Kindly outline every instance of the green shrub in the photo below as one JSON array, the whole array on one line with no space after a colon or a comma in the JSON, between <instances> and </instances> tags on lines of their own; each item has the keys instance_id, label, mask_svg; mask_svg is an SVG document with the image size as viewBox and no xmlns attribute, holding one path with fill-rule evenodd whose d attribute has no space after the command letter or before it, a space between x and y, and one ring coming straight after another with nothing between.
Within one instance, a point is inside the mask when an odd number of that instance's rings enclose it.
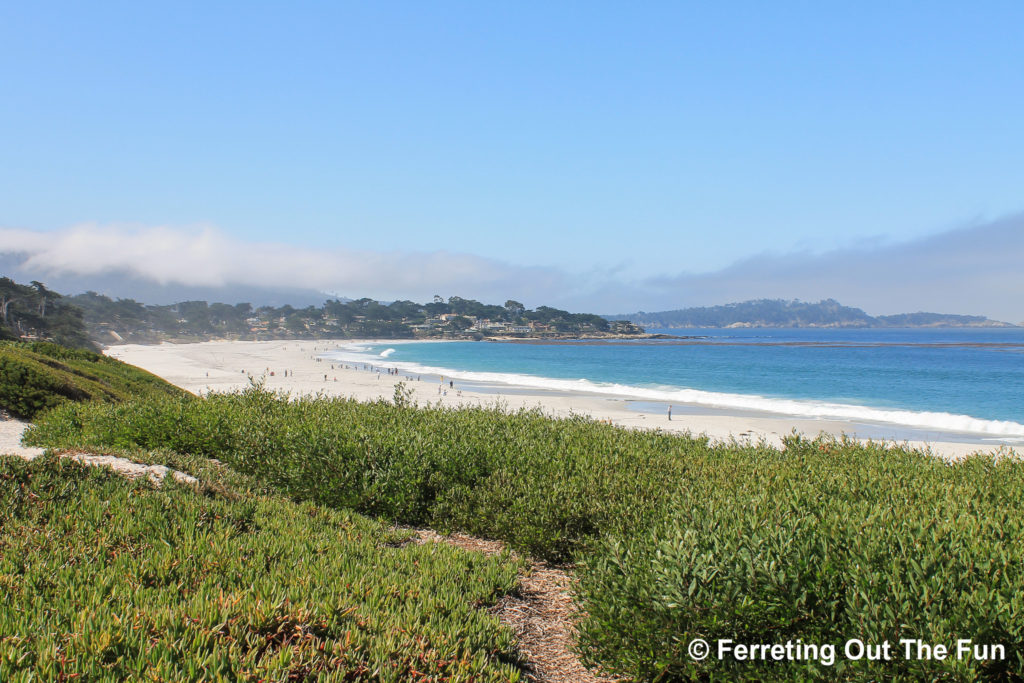
<instances>
[{"instance_id":1,"label":"green shrub","mask_svg":"<svg viewBox=\"0 0 1024 683\"><path fill-rule=\"evenodd\" d=\"M1024 664L1024 545L1013 541L1024 533L1020 494L1024 486L1024 469L1019 462L977 456L955 466L916 454L825 439L809 441L793 437L783 453L771 449L718 451L702 472L673 494L662 519L647 533L607 539L581 570L580 603L587 616L581 627L581 649L590 661L647 680L686 680L710 676L735 680L834 678L861 680L990 679L1020 677ZM751 643L833 643L839 653L833 667L814 662L743 662L711 656L695 664L686 649L693 638ZM906 661L899 641L906 638L953 647L959 638L1007 647L1005 661ZM852 637L872 644L892 643L893 662L846 661L842 647Z\"/></svg>"},{"instance_id":2,"label":"green shrub","mask_svg":"<svg viewBox=\"0 0 1024 683\"><path fill-rule=\"evenodd\" d=\"M244 392L201 398L163 398L112 405L66 405L53 410L25 435L27 444L65 447L166 449L220 459L294 497L389 518L407 524L427 524L501 538L537 556L564 561L598 533L642 526L659 505L662 480L680 476L686 466L683 452L707 450L706 440L625 431L580 418L552 420L535 411L506 412L490 409L419 408L385 402L366 403L345 399L318 397L288 400L255 386Z\"/></svg>"}]
</instances>

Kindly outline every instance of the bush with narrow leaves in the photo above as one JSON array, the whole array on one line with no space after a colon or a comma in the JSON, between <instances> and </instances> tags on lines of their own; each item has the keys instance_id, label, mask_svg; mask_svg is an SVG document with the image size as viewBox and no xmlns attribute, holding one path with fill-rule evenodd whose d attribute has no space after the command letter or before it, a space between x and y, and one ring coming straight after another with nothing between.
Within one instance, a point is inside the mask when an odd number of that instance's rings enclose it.
<instances>
[{"instance_id":1,"label":"bush with narrow leaves","mask_svg":"<svg viewBox=\"0 0 1024 683\"><path fill-rule=\"evenodd\" d=\"M606 539L585 564L580 589L581 606L588 615L581 628L581 649L591 662L647 680L685 680L709 677L731 680L843 679L848 680L1018 680L1024 671L1024 545L1016 540L1024 536L1024 466L1018 461L975 457L954 465L922 455L828 439L809 440L793 437L781 453L772 449L718 450L667 502L661 520L645 533ZM839 656L831 667L816 661L750 663L712 656L696 663L686 649L693 638L767 644L792 642L835 645ZM953 647L959 638L1005 646L1007 658L993 661L905 659L901 638ZM853 637L872 644L891 643L895 656L888 662L848 661L842 653L845 642Z\"/></svg>"}]
</instances>

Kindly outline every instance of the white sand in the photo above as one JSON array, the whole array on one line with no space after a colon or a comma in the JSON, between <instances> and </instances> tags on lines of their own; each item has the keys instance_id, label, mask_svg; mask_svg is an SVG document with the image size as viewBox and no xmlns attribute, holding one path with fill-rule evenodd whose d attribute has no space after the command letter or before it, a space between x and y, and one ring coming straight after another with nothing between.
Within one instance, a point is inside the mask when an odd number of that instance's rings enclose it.
<instances>
[{"instance_id":1,"label":"white sand","mask_svg":"<svg viewBox=\"0 0 1024 683\"><path fill-rule=\"evenodd\" d=\"M147 477L159 486L168 474L178 481L194 485L199 483L197 479L185 473L170 469L162 465L147 465L134 462L122 457L66 451L60 453L60 457L72 459L89 466L108 467L128 478ZM29 423L0 416L0 455L12 455L21 457L27 460L32 460L44 454L43 448L21 446L22 435Z\"/></svg>"},{"instance_id":2,"label":"white sand","mask_svg":"<svg viewBox=\"0 0 1024 683\"><path fill-rule=\"evenodd\" d=\"M44 449L35 447L28 447L21 445L22 434L28 423L16 419L0 416L0 455L16 455L30 460L43 454Z\"/></svg>"},{"instance_id":3,"label":"white sand","mask_svg":"<svg viewBox=\"0 0 1024 683\"><path fill-rule=\"evenodd\" d=\"M317 356L354 341L290 341L257 342L217 341L189 344L131 345L113 346L105 352L110 356L145 369L191 392L225 391L249 386L249 375L265 378L266 388L300 394L322 394L368 400L393 397L395 384L405 379L401 370L397 376L357 369L346 369L329 361L317 361ZM423 375L421 381L406 382L418 404L439 402L445 405L490 405L497 401L512 409L540 407L545 413L555 416L582 414L623 426L708 435L713 441L763 441L776 446L794 429L805 435L856 433L855 424L838 420L814 420L768 414L729 415L725 414L686 414L684 405L676 405L671 422L664 413L644 413L628 408L629 399L583 394L569 394L531 389L494 387L491 393L474 392L471 386L455 381L455 390L449 389L447 378L439 395L440 377ZM912 447L930 449L933 454L948 458L959 458L971 453L993 451L996 447L979 439L975 443L902 441Z\"/></svg>"}]
</instances>

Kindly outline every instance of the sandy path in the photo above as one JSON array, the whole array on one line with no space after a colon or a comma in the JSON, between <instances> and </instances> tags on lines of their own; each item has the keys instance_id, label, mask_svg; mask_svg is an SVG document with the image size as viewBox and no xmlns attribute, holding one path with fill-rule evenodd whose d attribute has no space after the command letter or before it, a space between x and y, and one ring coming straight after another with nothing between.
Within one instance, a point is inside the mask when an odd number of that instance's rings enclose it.
<instances>
[{"instance_id":1,"label":"sandy path","mask_svg":"<svg viewBox=\"0 0 1024 683\"><path fill-rule=\"evenodd\" d=\"M194 485L199 483L195 477L160 465L147 465L134 462L125 458L109 455L98 455L81 452L68 451L59 453L60 457L71 459L86 465L109 467L123 476L130 478L147 477L159 486L168 475L178 481ZM0 420L0 455L14 455L31 460L43 454L44 448L22 446L20 442L23 432L30 424L14 419L7 418Z\"/></svg>"},{"instance_id":2,"label":"sandy path","mask_svg":"<svg viewBox=\"0 0 1024 683\"><path fill-rule=\"evenodd\" d=\"M42 454L45 450L41 448L21 446L21 439L22 434L28 423L4 416L0 416L0 454L7 455L17 455L27 459L32 459Z\"/></svg>"}]
</instances>

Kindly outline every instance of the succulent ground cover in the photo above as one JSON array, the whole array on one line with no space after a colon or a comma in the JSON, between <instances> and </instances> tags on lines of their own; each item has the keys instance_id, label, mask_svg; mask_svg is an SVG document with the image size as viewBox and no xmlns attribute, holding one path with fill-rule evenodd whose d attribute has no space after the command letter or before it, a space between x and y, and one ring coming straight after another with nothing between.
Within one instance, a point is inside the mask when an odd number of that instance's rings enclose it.
<instances>
[{"instance_id":1,"label":"succulent ground cover","mask_svg":"<svg viewBox=\"0 0 1024 683\"><path fill-rule=\"evenodd\" d=\"M486 556L435 543L423 545L406 543L408 535L357 514L237 488L237 474L198 489L166 479L161 489L144 480L130 481L109 471L45 455L32 462L0 456L0 592L0 681L55 680L256 680L391 681L446 680L515 681L521 677L511 633L484 609L515 588L518 564L506 555Z\"/></svg>"}]
</instances>

